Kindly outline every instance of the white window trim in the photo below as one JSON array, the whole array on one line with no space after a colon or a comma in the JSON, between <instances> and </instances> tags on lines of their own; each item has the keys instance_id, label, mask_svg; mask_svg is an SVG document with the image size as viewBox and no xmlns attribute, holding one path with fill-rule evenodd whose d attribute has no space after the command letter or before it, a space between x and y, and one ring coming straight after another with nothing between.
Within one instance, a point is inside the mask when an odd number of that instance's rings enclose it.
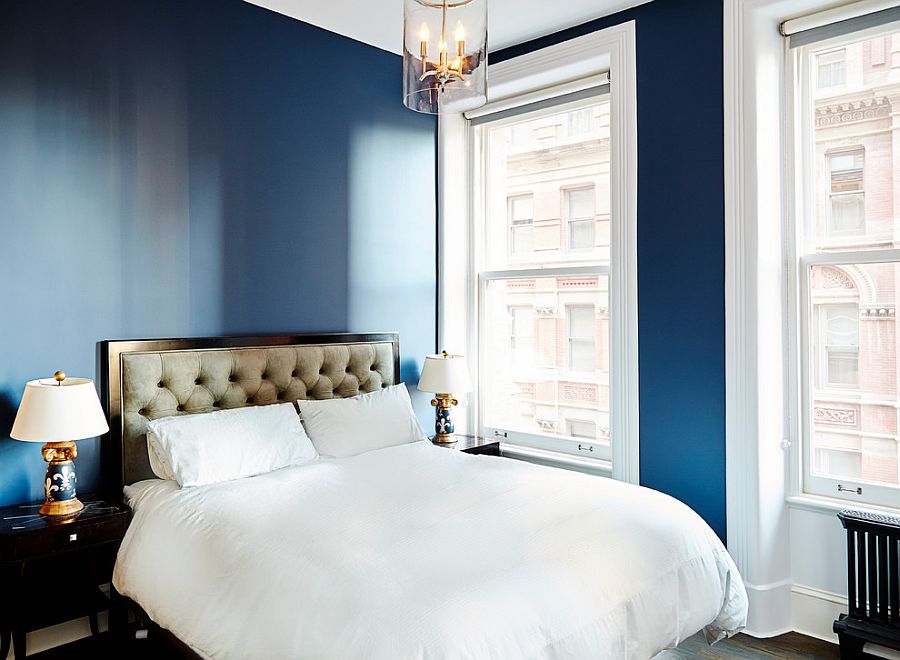
<instances>
[{"instance_id":1,"label":"white window trim","mask_svg":"<svg viewBox=\"0 0 900 660\"><path fill-rule=\"evenodd\" d=\"M785 394L797 385L785 376L784 362L796 358L797 348L784 341L791 331L782 306L783 295L796 284L783 276L790 256L764 246L782 245L780 219L792 209L793 199L784 194L783 172L789 171L791 135L785 135L786 62L784 41L778 27L789 18L801 29L832 20L835 11L806 17L833 4L827 0L725 0L723 16L725 184L726 444L726 486L727 546L745 582L751 604L746 632L763 638L792 630L789 506L797 510L830 514L848 506L844 501L798 494L800 467L792 419L797 416L787 414ZM883 512L885 507L855 505L855 509ZM894 4L880 0L853 4L868 6ZM765 323L759 323L763 307Z\"/></svg>"},{"instance_id":2,"label":"white window trim","mask_svg":"<svg viewBox=\"0 0 900 660\"><path fill-rule=\"evenodd\" d=\"M622 220L611 224L610 335L610 419L614 478L639 484L637 273L637 125L635 23L630 21L489 66L489 97L493 103L525 95L531 97L548 88L579 86L579 80L594 80L609 71L611 121L610 126L611 160L619 165L611 171L610 192L611 216ZM477 311L480 284L475 279L470 225L473 209L469 206L472 172L469 167L469 125L461 115L442 115L439 119L438 157L439 201L438 347L466 354L471 368L477 365ZM464 428L473 429L477 413L474 397L470 397ZM445 293L465 291L465 296Z\"/></svg>"}]
</instances>

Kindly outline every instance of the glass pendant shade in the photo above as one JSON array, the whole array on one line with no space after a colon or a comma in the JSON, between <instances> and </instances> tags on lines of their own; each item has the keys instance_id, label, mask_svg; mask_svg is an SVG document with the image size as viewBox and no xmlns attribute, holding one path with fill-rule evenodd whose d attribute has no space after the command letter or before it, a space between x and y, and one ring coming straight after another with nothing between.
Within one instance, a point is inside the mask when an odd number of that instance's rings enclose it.
<instances>
[{"instance_id":1,"label":"glass pendant shade","mask_svg":"<svg viewBox=\"0 0 900 660\"><path fill-rule=\"evenodd\" d=\"M421 113L465 112L484 105L487 101L487 0L404 0L403 88L405 106Z\"/></svg>"}]
</instances>

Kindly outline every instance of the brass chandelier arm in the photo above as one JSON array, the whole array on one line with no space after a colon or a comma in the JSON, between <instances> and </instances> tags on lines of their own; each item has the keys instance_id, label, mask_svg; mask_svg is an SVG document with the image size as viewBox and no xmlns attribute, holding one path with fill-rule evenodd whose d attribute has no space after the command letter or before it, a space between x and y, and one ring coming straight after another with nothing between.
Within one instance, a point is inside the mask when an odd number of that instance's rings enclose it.
<instances>
[{"instance_id":1,"label":"brass chandelier arm","mask_svg":"<svg viewBox=\"0 0 900 660\"><path fill-rule=\"evenodd\" d=\"M454 2L430 2L426 0L416 0L416 2L422 6L429 8L441 8L445 6L450 9L467 6L473 2L473 0L461 0Z\"/></svg>"}]
</instances>

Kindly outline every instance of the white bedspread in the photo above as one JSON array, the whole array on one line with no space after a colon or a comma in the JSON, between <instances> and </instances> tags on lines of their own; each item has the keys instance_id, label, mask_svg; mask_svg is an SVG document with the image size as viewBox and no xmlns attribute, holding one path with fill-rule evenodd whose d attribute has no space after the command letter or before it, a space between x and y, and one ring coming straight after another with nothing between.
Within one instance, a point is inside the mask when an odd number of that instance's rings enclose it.
<instances>
[{"instance_id":1,"label":"white bedspread","mask_svg":"<svg viewBox=\"0 0 900 660\"><path fill-rule=\"evenodd\" d=\"M114 576L115 588L141 605L154 620L204 656L216 658L373 658L389 660L452 658L649 658L703 628L713 640L744 626L748 599L729 555L709 527L685 505L658 492L601 478L507 459L469 455L420 442L336 460L326 460L241 480L181 490L172 482L146 481L125 489L136 514L120 549Z\"/></svg>"}]
</instances>

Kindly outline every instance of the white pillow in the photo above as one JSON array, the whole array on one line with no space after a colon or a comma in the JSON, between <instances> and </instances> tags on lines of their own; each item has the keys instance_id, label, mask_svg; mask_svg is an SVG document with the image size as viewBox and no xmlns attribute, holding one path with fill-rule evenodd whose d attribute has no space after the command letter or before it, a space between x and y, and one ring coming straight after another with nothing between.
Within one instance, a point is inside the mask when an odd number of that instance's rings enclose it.
<instances>
[{"instance_id":1,"label":"white pillow","mask_svg":"<svg viewBox=\"0 0 900 660\"><path fill-rule=\"evenodd\" d=\"M302 426L292 404L283 404L223 410L209 413L159 418L149 422L148 449L152 469L158 477L176 480L181 487L197 486L257 475L293 465L298 465L315 460L318 455Z\"/></svg>"},{"instance_id":2,"label":"white pillow","mask_svg":"<svg viewBox=\"0 0 900 660\"><path fill-rule=\"evenodd\" d=\"M347 457L381 448L410 443L425 439L425 435L419 425L413 410L407 389L403 384L350 398L323 400L298 400L302 421L307 432L320 455L335 458Z\"/></svg>"}]
</instances>

